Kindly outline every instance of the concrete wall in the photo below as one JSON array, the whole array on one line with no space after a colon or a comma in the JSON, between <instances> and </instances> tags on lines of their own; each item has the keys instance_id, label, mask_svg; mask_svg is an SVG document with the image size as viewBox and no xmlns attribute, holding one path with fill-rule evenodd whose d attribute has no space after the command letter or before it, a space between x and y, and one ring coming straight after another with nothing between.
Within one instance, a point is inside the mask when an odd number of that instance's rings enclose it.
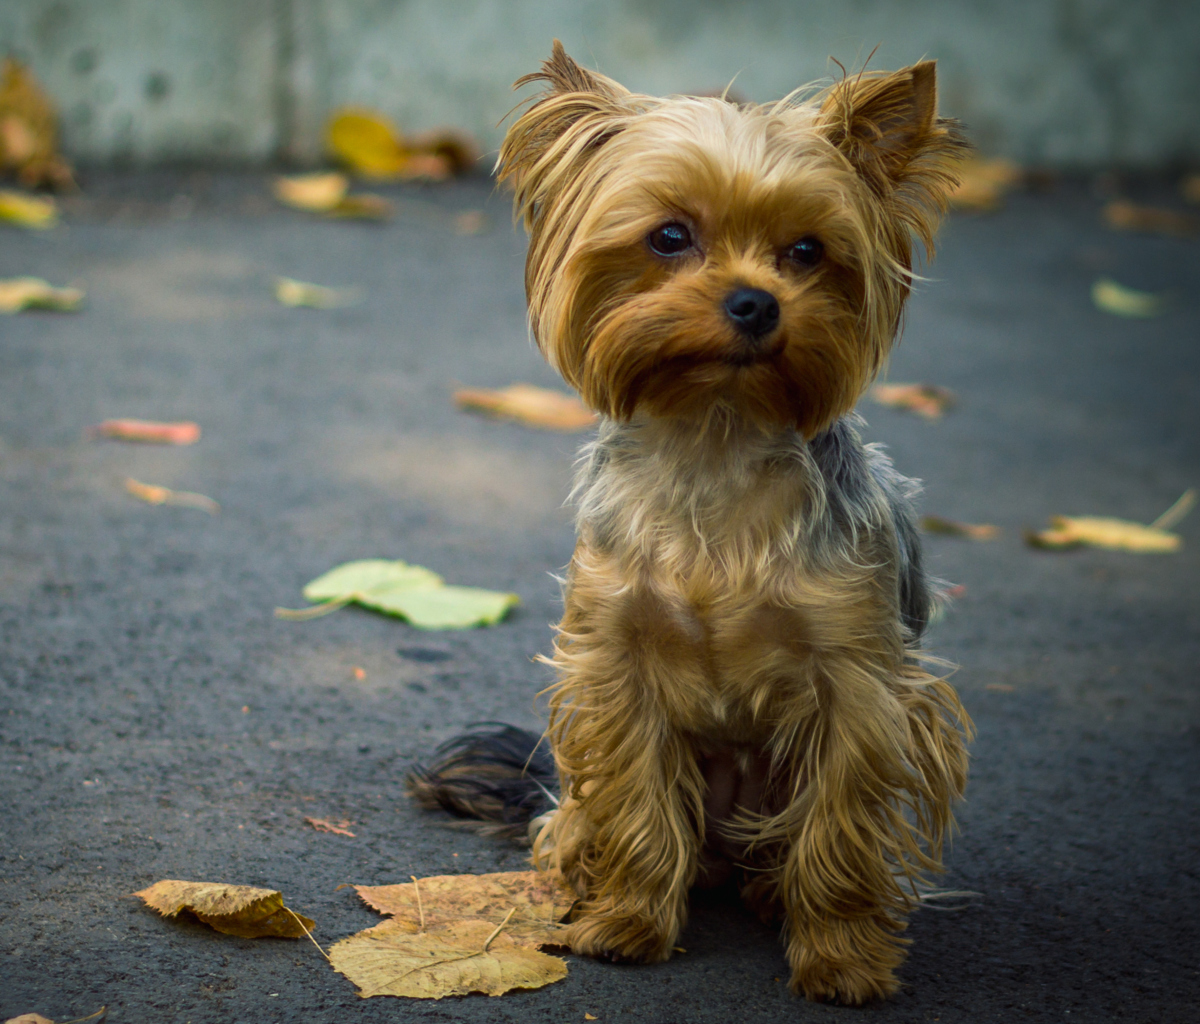
<instances>
[{"instance_id":1,"label":"concrete wall","mask_svg":"<svg viewBox=\"0 0 1200 1024\"><path fill-rule=\"evenodd\" d=\"M0 50L25 58L62 107L64 148L81 162L208 160L256 162L281 156L303 164L319 160L321 127L329 111L342 104L365 104L386 111L407 131L448 123L469 129L493 148L501 136L496 124L515 102L508 84L537 65L557 35L576 58L643 92L718 90L736 76L736 90L749 99L772 99L833 70L830 55L854 68L879 44L871 67L896 67L926 56L939 59L943 110L966 120L980 149L1030 163L1063 166L1142 165L1200 162L1200 3L1195 0L549 0L0 0Z\"/></svg>"}]
</instances>

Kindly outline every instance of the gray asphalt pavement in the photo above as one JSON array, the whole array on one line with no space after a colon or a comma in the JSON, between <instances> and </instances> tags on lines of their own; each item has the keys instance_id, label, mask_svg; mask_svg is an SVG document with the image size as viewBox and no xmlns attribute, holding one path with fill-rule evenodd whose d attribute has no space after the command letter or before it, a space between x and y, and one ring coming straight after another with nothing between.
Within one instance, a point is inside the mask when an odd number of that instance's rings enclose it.
<instances>
[{"instance_id":1,"label":"gray asphalt pavement","mask_svg":"<svg viewBox=\"0 0 1200 1024\"><path fill-rule=\"evenodd\" d=\"M123 1022L573 1021L758 1022L794 1020L1176 1022L1200 1020L1200 512L1182 523L1183 551L1167 556L1029 550L1020 533L1056 514L1100 514L1149 522L1200 479L1200 242L1112 233L1099 221L1100 200L1081 182L1014 197L998 215L952 219L889 375L952 387L961 403L937 423L863 402L870 439L886 441L902 471L926 479L925 511L1004 528L990 544L928 537L933 570L966 590L931 635L934 652L962 666L954 678L980 731L946 883L981 894L962 912L918 914L900 996L860 1011L807 1004L789 994L776 935L719 894L698 897L682 954L661 967L614 966L571 957L569 978L542 991L426 1002L360 998L305 942L226 938L195 922L160 920L129 894L165 877L278 887L328 944L378 921L342 883L384 884L417 875L520 869L522 851L447 827L403 798L403 767L467 723L491 718L536 727L535 693L549 678L530 658L547 647L560 602L552 574L569 559L573 536L564 498L577 436L542 433L457 412L448 398L454 384L556 383L526 339L521 281L524 242L487 182L391 190L399 211L390 225L322 221L273 206L264 175L91 175L60 228L43 236L0 228L0 278L30 273L88 289L86 308L74 315L30 313L0 319L0 1016L36 1011L61 1022L108 1006L108 1021ZM405 558L461 583L517 591L523 605L498 628L434 634L352 608L307 624L273 619L275 605L301 605L300 586L338 563L360 557ZM84 427L111 416L198 420L205 434L193 448L167 448L83 440ZM1102 275L1170 296L1164 316L1128 321L1093 309L1088 287ZM270 293L274 275L366 289L360 306L321 312L278 306ZM222 514L140 504L122 490L125 476L216 497ZM485 234L456 236L455 213L487 208ZM316 832L305 816L354 820L354 838Z\"/></svg>"}]
</instances>

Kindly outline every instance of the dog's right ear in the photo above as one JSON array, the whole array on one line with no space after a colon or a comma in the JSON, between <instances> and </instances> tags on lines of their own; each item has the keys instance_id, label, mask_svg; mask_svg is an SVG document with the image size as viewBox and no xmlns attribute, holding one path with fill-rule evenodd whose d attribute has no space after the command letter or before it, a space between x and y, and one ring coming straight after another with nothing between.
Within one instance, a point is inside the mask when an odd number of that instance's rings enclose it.
<instances>
[{"instance_id":1,"label":"dog's right ear","mask_svg":"<svg viewBox=\"0 0 1200 1024\"><path fill-rule=\"evenodd\" d=\"M559 40L554 40L551 57L536 71L517 80L514 89L535 82L546 82L548 86L506 133L497 164L498 179L514 187L516 210L524 218L527 227L531 227L537 211L570 178L574 176L602 144L623 129L633 111L622 101L631 94L624 87L604 76L581 67L566 52Z\"/></svg>"}]
</instances>

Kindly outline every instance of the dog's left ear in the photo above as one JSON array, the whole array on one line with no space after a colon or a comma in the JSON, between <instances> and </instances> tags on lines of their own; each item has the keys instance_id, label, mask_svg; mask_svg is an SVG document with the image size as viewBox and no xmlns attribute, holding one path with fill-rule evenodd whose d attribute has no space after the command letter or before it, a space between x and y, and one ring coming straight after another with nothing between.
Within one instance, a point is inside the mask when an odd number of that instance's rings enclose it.
<instances>
[{"instance_id":1,"label":"dog's left ear","mask_svg":"<svg viewBox=\"0 0 1200 1024\"><path fill-rule=\"evenodd\" d=\"M969 148L956 121L937 117L936 62L925 61L893 73L865 73L845 78L828 90L821 107L822 128L830 142L845 156L881 200L899 203L900 213L928 246L934 225L957 181L957 166Z\"/></svg>"}]
</instances>

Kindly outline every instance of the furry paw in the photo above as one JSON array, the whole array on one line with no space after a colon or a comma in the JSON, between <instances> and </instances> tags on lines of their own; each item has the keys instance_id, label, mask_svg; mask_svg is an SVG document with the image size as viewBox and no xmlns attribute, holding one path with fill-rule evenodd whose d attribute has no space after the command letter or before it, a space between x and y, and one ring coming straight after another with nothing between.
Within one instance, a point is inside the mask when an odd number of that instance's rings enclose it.
<instances>
[{"instance_id":1,"label":"furry paw","mask_svg":"<svg viewBox=\"0 0 1200 1024\"><path fill-rule=\"evenodd\" d=\"M897 991L899 984L889 965L869 962L844 962L834 965L806 951L794 960L790 984L791 990L813 1001L834 1002L855 1006L886 998Z\"/></svg>"},{"instance_id":2,"label":"furry paw","mask_svg":"<svg viewBox=\"0 0 1200 1024\"><path fill-rule=\"evenodd\" d=\"M619 963L654 963L668 960L672 953L676 935L663 935L656 922L642 917L618 917L592 913L582 917L570 924L566 939L573 952Z\"/></svg>"}]
</instances>

